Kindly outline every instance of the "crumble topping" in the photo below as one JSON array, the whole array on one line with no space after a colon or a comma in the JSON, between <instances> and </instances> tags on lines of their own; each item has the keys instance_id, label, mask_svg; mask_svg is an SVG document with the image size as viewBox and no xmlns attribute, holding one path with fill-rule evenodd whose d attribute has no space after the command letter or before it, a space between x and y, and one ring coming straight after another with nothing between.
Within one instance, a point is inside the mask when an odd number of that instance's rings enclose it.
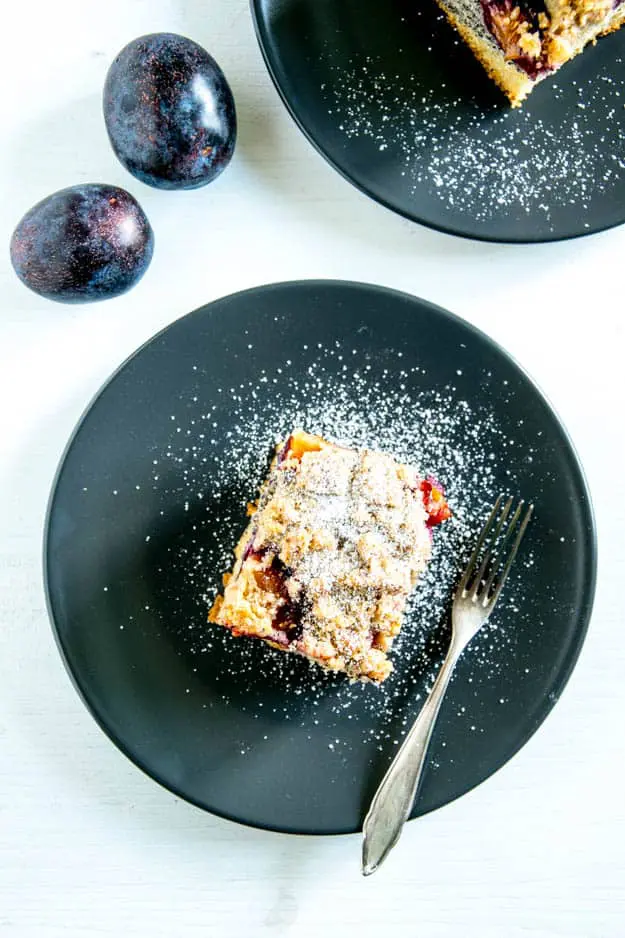
<instances>
[{"instance_id":1,"label":"crumble topping","mask_svg":"<svg viewBox=\"0 0 625 938\"><path fill-rule=\"evenodd\" d=\"M600 22L607 17L613 8L613 0L549 0L549 6L552 24L554 28L562 32L572 29L582 29Z\"/></svg>"},{"instance_id":2,"label":"crumble topping","mask_svg":"<svg viewBox=\"0 0 625 938\"><path fill-rule=\"evenodd\" d=\"M235 634L260 637L274 646L303 654L327 668L346 672L352 679L384 680L393 668L385 655L400 629L406 600L428 561L431 548L430 527L450 516L441 488L385 453L343 448L296 430L285 444L280 445L250 523L235 552L236 562L232 576L226 577L224 595L216 600L208 619L227 627Z\"/></svg>"},{"instance_id":3,"label":"crumble topping","mask_svg":"<svg viewBox=\"0 0 625 938\"><path fill-rule=\"evenodd\" d=\"M533 25L529 18L523 13L520 7L506 4L488 4L490 30L507 57L512 59L522 56L528 56L535 59L541 55L542 49L542 43L539 31L532 29Z\"/></svg>"}]
</instances>

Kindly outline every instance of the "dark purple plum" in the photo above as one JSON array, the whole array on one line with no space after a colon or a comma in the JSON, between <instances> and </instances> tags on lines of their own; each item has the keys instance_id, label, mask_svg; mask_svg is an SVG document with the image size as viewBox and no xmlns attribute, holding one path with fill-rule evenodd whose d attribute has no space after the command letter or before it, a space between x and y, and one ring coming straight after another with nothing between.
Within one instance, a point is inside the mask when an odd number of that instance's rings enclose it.
<instances>
[{"instance_id":1,"label":"dark purple plum","mask_svg":"<svg viewBox=\"0 0 625 938\"><path fill-rule=\"evenodd\" d=\"M132 195L119 187L97 184L83 184L63 189L49 196L30 209L16 227L11 240L10 251L12 264L18 276L27 287L44 297L61 302L88 302L117 296L127 291L142 277L153 255L154 239L151 227L142 209Z\"/></svg>"},{"instance_id":2,"label":"dark purple plum","mask_svg":"<svg viewBox=\"0 0 625 938\"><path fill-rule=\"evenodd\" d=\"M217 63L202 47L187 38L169 33L157 33L141 37L131 42L120 52L109 69L104 87L103 108L107 131L115 153L126 169L143 182L161 189L193 189L210 183L225 169L232 157L236 140L236 115L233 95L224 75Z\"/></svg>"}]
</instances>

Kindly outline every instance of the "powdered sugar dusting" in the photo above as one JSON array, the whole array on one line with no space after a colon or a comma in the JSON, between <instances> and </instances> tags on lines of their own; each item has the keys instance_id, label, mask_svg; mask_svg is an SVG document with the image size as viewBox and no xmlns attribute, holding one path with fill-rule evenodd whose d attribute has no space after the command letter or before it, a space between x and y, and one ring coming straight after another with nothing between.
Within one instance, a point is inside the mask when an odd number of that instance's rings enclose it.
<instances>
[{"instance_id":1,"label":"powdered sugar dusting","mask_svg":"<svg viewBox=\"0 0 625 938\"><path fill-rule=\"evenodd\" d=\"M262 371L241 385L220 387L210 406L202 407L183 395L172 410L170 439L153 457L153 490L163 491L163 479L168 479L166 495L185 507L185 539L169 544L164 561L196 596L196 611L191 622L187 613L166 623L192 660L212 654L224 664L224 687L236 676L237 706L259 717L267 707L281 721L290 721L309 731L320 722L317 715L323 706L323 722L332 736L330 748L338 751L345 744L340 728L348 721L361 725L363 739L372 737L378 743L401 739L432 683L448 642L450 597L459 572L465 564L479 527L498 492L501 476L509 477L509 490L516 493L514 472L500 465L500 454L510 454L516 444L499 427L490 411L469 403L460 395L452 379L444 388L429 387L426 373L419 366L403 367L403 353L388 351L389 366L374 376L367 356L336 341L332 346L303 347L308 363L303 373L287 359L271 373ZM220 586L220 575L231 567L233 548L246 523L245 504L256 496L275 445L295 426L350 446L380 449L435 476L444 486L454 517L434 532L433 558L412 596L404 626L391 655L396 670L381 687L358 684L249 639L233 638L224 628L206 623L206 613ZM478 687L509 665L514 638L502 624L513 609L516 629L523 621L523 565L532 562L527 553L512 575L496 616L468 650L469 678ZM223 701L229 704L231 689L223 692ZM533 451L524 448L524 458L531 461Z\"/></svg>"},{"instance_id":2,"label":"powdered sugar dusting","mask_svg":"<svg viewBox=\"0 0 625 938\"><path fill-rule=\"evenodd\" d=\"M447 207L485 221L509 210L541 215L548 223L555 207L574 204L585 212L594 194L606 192L625 177L625 123L616 120L616 111L624 109L620 79L603 74L579 90L578 109L565 115L559 124L546 123L528 110L488 112L462 99L440 99L440 90L406 83L386 71L379 61L369 58L348 68L331 67L337 82L324 87L329 107L346 139L369 138L381 151L392 148L400 153L403 175L409 181L413 195L424 186ZM609 143L595 130L596 112L602 111L612 124ZM561 93L557 83L551 87L556 101ZM618 60L614 67L622 71L623 61Z\"/></svg>"}]
</instances>

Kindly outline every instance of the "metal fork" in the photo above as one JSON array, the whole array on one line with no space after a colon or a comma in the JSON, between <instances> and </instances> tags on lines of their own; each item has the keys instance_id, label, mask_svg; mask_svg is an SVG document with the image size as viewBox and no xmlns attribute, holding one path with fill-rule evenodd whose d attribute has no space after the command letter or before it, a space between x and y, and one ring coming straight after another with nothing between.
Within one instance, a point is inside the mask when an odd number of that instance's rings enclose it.
<instances>
[{"instance_id":1,"label":"metal fork","mask_svg":"<svg viewBox=\"0 0 625 938\"><path fill-rule=\"evenodd\" d=\"M524 502L520 501L511 517L514 498L499 495L489 517L480 534L472 555L454 594L452 608L452 635L447 655L440 669L430 694L383 779L373 799L363 827L362 872L366 877L377 870L399 838L413 805L425 763L428 747L441 704L454 669L462 653L489 617L498 600L533 512L532 504L524 511Z\"/></svg>"}]
</instances>

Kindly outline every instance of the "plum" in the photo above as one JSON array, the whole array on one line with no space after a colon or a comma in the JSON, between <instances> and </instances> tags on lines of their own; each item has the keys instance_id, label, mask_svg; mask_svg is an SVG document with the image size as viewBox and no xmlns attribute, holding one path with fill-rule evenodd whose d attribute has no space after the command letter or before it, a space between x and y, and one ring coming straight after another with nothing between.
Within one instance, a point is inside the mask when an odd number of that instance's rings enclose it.
<instances>
[{"instance_id":1,"label":"plum","mask_svg":"<svg viewBox=\"0 0 625 938\"><path fill-rule=\"evenodd\" d=\"M114 186L98 184L82 184L61 190L47 197L30 209L18 224L12 236L10 250L12 264L20 280L33 291L47 298L61 302L88 302L120 295L137 283L149 265L153 253L154 239L150 224L138 202L125 190Z\"/></svg>"},{"instance_id":2,"label":"plum","mask_svg":"<svg viewBox=\"0 0 625 938\"><path fill-rule=\"evenodd\" d=\"M126 169L142 182L161 189L192 189L205 185L215 179L229 163L234 152L237 125L234 98L226 79L218 64L202 47L185 37L169 33L155 33L135 39L121 51L111 65L106 78L103 99L104 120L113 150Z\"/></svg>"}]
</instances>

